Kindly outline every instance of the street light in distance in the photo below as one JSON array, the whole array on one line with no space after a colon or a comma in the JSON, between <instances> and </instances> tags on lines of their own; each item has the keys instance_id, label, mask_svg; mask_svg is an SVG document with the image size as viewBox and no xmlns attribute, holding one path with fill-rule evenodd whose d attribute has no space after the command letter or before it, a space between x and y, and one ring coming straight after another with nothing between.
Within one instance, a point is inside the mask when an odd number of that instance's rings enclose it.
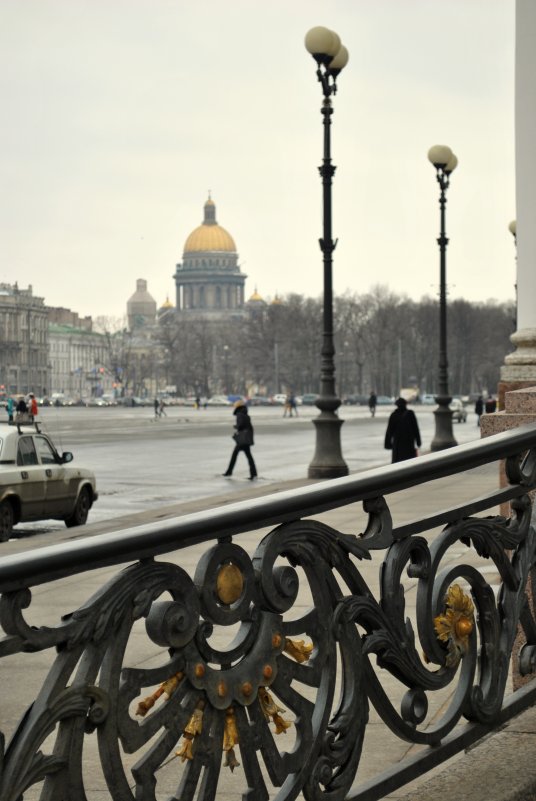
<instances>
[{"instance_id":1,"label":"street light in distance","mask_svg":"<svg viewBox=\"0 0 536 801\"><path fill-rule=\"evenodd\" d=\"M452 398L449 393L448 380L446 292L446 252L448 241L445 228L446 193L450 183L450 177L458 163L457 158L449 147L442 145L434 145L428 152L428 158L436 170L436 176L440 189L440 235L437 240L440 252L440 294L439 317L439 358L438 381L438 394L435 398L438 405L434 411L435 419L435 433L431 445L431 451L437 451L451 447L457 444L453 434L452 423L452 411L449 405Z\"/></svg>"},{"instance_id":2,"label":"street light in distance","mask_svg":"<svg viewBox=\"0 0 536 801\"><path fill-rule=\"evenodd\" d=\"M321 111L323 119L323 162L319 169L323 187L323 236L319 241L323 256L323 335L321 355L320 393L316 403L321 413L313 421L316 431L316 449L308 470L308 478L334 478L348 475L348 467L342 456L340 430L343 422L336 412L341 403L335 392L335 354L333 330L333 297L332 266L333 254L336 244L332 237L332 210L331 187L336 168L331 164L331 143L330 132L333 109L331 98L337 91L337 78L348 61L348 50L342 45L338 35L327 28L321 26L310 29L305 38L305 47L317 63L316 75L322 89L323 99Z\"/></svg>"}]
</instances>

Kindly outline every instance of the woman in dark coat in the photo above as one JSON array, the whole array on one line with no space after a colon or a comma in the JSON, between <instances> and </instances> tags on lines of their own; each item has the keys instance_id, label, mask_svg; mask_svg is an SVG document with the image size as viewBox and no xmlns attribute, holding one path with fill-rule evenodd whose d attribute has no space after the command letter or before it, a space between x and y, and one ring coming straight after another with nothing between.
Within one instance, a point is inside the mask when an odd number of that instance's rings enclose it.
<instances>
[{"instance_id":1,"label":"woman in dark coat","mask_svg":"<svg viewBox=\"0 0 536 801\"><path fill-rule=\"evenodd\" d=\"M253 428L246 405L242 401L238 401L233 412L236 418L235 427L236 431L233 435L236 444L231 456L230 462L226 472L222 475L227 476L231 476L239 453L243 451L249 463L250 473L250 480L254 480L257 476L256 466L250 450L254 443Z\"/></svg>"},{"instance_id":2,"label":"woman in dark coat","mask_svg":"<svg viewBox=\"0 0 536 801\"><path fill-rule=\"evenodd\" d=\"M385 448L392 451L392 463L414 458L417 454L417 448L421 446L421 440L420 433L416 417L413 411L407 408L407 404L404 398L398 398L395 403L397 408L390 416L385 437Z\"/></svg>"}]
</instances>

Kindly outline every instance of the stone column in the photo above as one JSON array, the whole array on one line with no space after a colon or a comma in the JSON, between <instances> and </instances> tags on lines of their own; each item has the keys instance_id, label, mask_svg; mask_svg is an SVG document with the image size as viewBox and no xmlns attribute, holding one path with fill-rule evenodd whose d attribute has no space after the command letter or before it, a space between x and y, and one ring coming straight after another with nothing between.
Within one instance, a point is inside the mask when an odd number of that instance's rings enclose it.
<instances>
[{"instance_id":1,"label":"stone column","mask_svg":"<svg viewBox=\"0 0 536 801\"><path fill-rule=\"evenodd\" d=\"M517 289L517 321L518 329L510 338L516 350L506 356L499 385L499 409L504 409L504 396L507 391L536 385L536 225L536 162L535 153L536 131L536 49L533 44L536 39L536 3L532 0L516 0L515 104L516 192Z\"/></svg>"}]
</instances>

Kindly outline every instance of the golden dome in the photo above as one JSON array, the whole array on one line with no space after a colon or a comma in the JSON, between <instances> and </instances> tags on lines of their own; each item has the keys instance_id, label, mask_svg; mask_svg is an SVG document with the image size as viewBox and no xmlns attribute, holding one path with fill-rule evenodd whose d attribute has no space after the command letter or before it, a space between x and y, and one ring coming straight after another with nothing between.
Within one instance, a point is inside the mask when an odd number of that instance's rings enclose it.
<instances>
[{"instance_id":1,"label":"golden dome","mask_svg":"<svg viewBox=\"0 0 536 801\"><path fill-rule=\"evenodd\" d=\"M203 224L196 228L188 237L184 246L184 253L213 251L222 252L236 252L236 246L234 241L230 234L222 227L217 224L215 217L215 205L210 195L204 206L204 219Z\"/></svg>"},{"instance_id":2,"label":"golden dome","mask_svg":"<svg viewBox=\"0 0 536 801\"><path fill-rule=\"evenodd\" d=\"M260 294L258 292L256 287L254 292L250 297L248 302L264 302L264 300Z\"/></svg>"},{"instance_id":3,"label":"golden dome","mask_svg":"<svg viewBox=\"0 0 536 801\"><path fill-rule=\"evenodd\" d=\"M166 301L162 304L161 309L170 309L174 308L173 304L170 302L169 297L168 295L166 298Z\"/></svg>"},{"instance_id":4,"label":"golden dome","mask_svg":"<svg viewBox=\"0 0 536 801\"><path fill-rule=\"evenodd\" d=\"M187 239L184 248L184 253L204 251L225 251L236 252L236 246L233 239L227 231L217 224L207 225L203 224L194 230Z\"/></svg>"}]
</instances>

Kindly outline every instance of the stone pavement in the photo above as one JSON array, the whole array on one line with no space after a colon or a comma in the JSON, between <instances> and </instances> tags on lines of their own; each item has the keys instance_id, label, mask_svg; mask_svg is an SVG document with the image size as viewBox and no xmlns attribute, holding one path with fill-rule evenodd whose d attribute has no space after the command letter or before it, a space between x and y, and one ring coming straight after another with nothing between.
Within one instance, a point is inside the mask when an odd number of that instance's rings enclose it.
<instances>
[{"instance_id":1,"label":"stone pavement","mask_svg":"<svg viewBox=\"0 0 536 801\"><path fill-rule=\"evenodd\" d=\"M536 723L536 712L532 709L514 720L498 734L486 740L420 780L388 796L391 801L439 801L455 795L473 801L484 798L488 801L529 801L536 796L536 760L531 759ZM498 485L496 464L437 481L426 487L417 487L389 496L388 502L396 526L427 514L482 495ZM59 533L11 541L1 546L2 556L17 552L198 511L268 494L265 488L248 486L241 496L234 494L184 503L112 520L109 524L93 524L79 530L67 529ZM34 589L28 622L38 625L56 625L62 615L77 608L108 580L119 572L119 566L86 573ZM0 727L9 735L28 702L39 691L52 654L24 654L5 658L0 665L3 693ZM395 738L371 708L363 754L355 788L391 765L415 753L416 747ZM358 533L363 531L367 519L359 503L321 514L316 518L345 533ZM87 749L93 764L89 775L96 777L87 798L102 801L110 797L99 774L96 742ZM162 560L179 563L189 572L194 568L207 545L201 545L184 551L162 556ZM177 782L177 760L173 760L158 773L159 799L175 790ZM154 651L148 651L141 629L136 636L133 650L129 651L129 664L147 666L154 657ZM376 559L358 565L368 585L377 597L378 575L381 553ZM218 793L218 801L232 801L241 797L240 778L236 771ZM247 533L234 539L251 553L267 530ZM404 581L406 596L406 613L413 617L416 581ZM430 701L431 716L439 716L448 700L448 695ZM270 485L269 493L314 482L303 480ZM498 575L485 563L482 567L491 586L498 584ZM383 670L381 679L396 694L395 684ZM468 552L463 545L459 552L466 561ZM38 799L38 794L27 794L24 799ZM306 593L299 603L308 606ZM22 675L23 681L11 680Z\"/></svg>"}]
</instances>

